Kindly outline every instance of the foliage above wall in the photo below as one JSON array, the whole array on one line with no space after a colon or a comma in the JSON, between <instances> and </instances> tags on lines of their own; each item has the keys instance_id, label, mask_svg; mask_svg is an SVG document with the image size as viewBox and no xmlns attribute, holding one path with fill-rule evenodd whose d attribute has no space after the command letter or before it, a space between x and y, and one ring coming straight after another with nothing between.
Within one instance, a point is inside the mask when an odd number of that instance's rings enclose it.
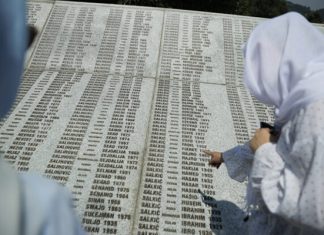
<instances>
[{"instance_id":1,"label":"foliage above wall","mask_svg":"<svg viewBox=\"0 0 324 235\"><path fill-rule=\"evenodd\" d=\"M190 10L214 12L223 13L253 16L269 18L274 17L280 15L289 11L296 11L302 14L306 17L312 22L319 23L324 22L324 9L317 11L311 11L310 8L295 4L285 0L213 0L141 0L80 0L83 1L88 1L106 3L121 4L134 5L158 7L173 8Z\"/></svg>"}]
</instances>

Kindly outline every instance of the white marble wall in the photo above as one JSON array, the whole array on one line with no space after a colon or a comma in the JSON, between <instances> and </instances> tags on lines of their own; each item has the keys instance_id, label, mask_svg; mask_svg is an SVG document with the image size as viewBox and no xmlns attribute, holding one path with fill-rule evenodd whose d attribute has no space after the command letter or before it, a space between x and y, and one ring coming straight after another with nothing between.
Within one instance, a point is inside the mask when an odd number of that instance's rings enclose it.
<instances>
[{"instance_id":1,"label":"white marble wall","mask_svg":"<svg viewBox=\"0 0 324 235\"><path fill-rule=\"evenodd\" d=\"M244 234L243 211L246 185L235 182L229 178L223 165L218 171L208 166L208 159L201 151L206 148L218 150L225 150L248 140L261 120L272 122L272 110L253 99L242 85L242 71L243 63L241 47L255 25L262 19L229 15L156 8L95 4L72 2L28 1L28 21L39 29L39 35L27 55L24 75L15 106L7 119L1 123L0 136L1 154L19 171L37 172L67 186L73 195L77 212L86 230L92 234Z\"/></svg>"}]
</instances>

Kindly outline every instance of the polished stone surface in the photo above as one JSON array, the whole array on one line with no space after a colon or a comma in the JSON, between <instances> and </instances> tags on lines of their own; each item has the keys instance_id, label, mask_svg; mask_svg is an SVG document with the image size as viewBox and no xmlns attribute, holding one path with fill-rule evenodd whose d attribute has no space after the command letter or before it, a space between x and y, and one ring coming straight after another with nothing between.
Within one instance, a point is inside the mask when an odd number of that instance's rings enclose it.
<instances>
[{"instance_id":1,"label":"polished stone surface","mask_svg":"<svg viewBox=\"0 0 324 235\"><path fill-rule=\"evenodd\" d=\"M73 196L77 212L86 230L91 234L242 234L247 230L243 222L246 184L237 183L229 178L224 165L218 170L208 167L208 158L201 153L203 149L225 150L248 140L261 121L272 122L272 109L260 104L247 92L242 83L243 60L240 48L255 25L263 19L230 15L156 8L71 2L28 1L28 22L38 27L39 35L26 57L26 68L15 106L6 120L1 122L0 137L1 153L19 171L37 172L68 187Z\"/></svg>"}]
</instances>

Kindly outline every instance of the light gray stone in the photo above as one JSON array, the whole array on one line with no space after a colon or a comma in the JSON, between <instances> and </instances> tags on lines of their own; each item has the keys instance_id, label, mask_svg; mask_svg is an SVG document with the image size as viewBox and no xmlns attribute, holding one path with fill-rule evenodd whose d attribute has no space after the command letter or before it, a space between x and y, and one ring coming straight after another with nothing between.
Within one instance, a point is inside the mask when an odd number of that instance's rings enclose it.
<instances>
[{"instance_id":1,"label":"light gray stone","mask_svg":"<svg viewBox=\"0 0 324 235\"><path fill-rule=\"evenodd\" d=\"M147 10L143 11L138 8L123 8L123 6L90 4L74 2L75 3L56 2L48 20L48 24L43 33L42 39L29 66L32 69L69 70L83 72L95 72L102 73L119 74L127 76L136 76L155 77L157 64L163 18L163 12L159 10ZM46 56L46 60L41 56Z\"/></svg>"},{"instance_id":2,"label":"light gray stone","mask_svg":"<svg viewBox=\"0 0 324 235\"><path fill-rule=\"evenodd\" d=\"M73 194L78 213L88 231L98 230L100 234L104 233L108 227L115 228L121 234L131 234L132 218L136 204L138 188L141 177L141 168L146 142L146 135L148 127L153 95L154 79L148 78L127 78L117 75L102 75L83 73L45 71L40 74L31 74L36 77L33 85L19 104L1 129L1 151L5 153L5 157L17 170L37 172L57 181L67 186Z\"/></svg>"},{"instance_id":3,"label":"light gray stone","mask_svg":"<svg viewBox=\"0 0 324 235\"><path fill-rule=\"evenodd\" d=\"M223 25L222 18L214 14L185 13L172 11L165 11L164 25L162 39L162 47L160 53L159 77L165 79L169 78L190 81L197 81L213 83L224 84L224 58Z\"/></svg>"},{"instance_id":4,"label":"light gray stone","mask_svg":"<svg viewBox=\"0 0 324 235\"><path fill-rule=\"evenodd\" d=\"M29 60L38 42L44 26L45 22L46 22L53 4L52 3L34 2L30 2L27 2L27 18L28 24L33 26L37 29L38 33L35 38L33 43L29 49L28 50L25 56L25 67L29 66L28 65Z\"/></svg>"},{"instance_id":5,"label":"light gray stone","mask_svg":"<svg viewBox=\"0 0 324 235\"><path fill-rule=\"evenodd\" d=\"M39 36L26 57L26 67L16 102L9 117L0 124L0 152L19 171L37 172L63 184L70 189L73 196L77 212L86 230L91 234L244 234L247 226L243 223L245 200L245 183L239 184L228 177L224 165L217 170L208 166L208 158L201 151L206 148L222 151L249 140L261 121L273 122L273 109L261 104L249 94L242 82L243 70L242 46L257 23L264 19L259 18L158 8L58 1L51 3L28 1L29 12L28 21L39 29Z\"/></svg>"},{"instance_id":6,"label":"light gray stone","mask_svg":"<svg viewBox=\"0 0 324 235\"><path fill-rule=\"evenodd\" d=\"M206 148L224 150L236 144L232 119L225 87L197 82L159 80L156 88L153 115L149 135L148 149L145 158L142 183L140 187L139 201L137 210L134 234L138 232L143 233L148 229L157 230L159 234L174 234L194 233L208 234L212 231L217 232L226 231L233 235L243 218L244 196L245 185L236 183L228 178L226 171L222 166L218 171L208 166L208 158L201 151ZM234 217L231 223L223 224L222 218L230 215ZM225 204L231 205L223 216L222 208ZM199 190L209 197L208 200L203 200Z\"/></svg>"}]
</instances>

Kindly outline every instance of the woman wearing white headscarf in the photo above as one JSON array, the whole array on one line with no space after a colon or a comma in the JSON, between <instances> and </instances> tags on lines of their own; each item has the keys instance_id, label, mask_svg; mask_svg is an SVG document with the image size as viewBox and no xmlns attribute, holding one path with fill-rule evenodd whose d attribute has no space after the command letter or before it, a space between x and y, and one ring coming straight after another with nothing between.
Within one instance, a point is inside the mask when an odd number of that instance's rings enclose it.
<instances>
[{"instance_id":1,"label":"woman wearing white headscarf","mask_svg":"<svg viewBox=\"0 0 324 235\"><path fill-rule=\"evenodd\" d=\"M223 161L226 166L230 177L241 182L248 178L247 199L249 216L249 234L324 234L324 90L324 36L303 17L296 13L289 13L282 16L261 23L252 33L244 49L245 65L244 81L251 94L264 103L275 106L275 128L281 132L278 141L271 142L272 137L269 129L258 129L252 140L245 145L236 147L223 153L204 151L211 156L210 164L218 168Z\"/></svg>"}]
</instances>

